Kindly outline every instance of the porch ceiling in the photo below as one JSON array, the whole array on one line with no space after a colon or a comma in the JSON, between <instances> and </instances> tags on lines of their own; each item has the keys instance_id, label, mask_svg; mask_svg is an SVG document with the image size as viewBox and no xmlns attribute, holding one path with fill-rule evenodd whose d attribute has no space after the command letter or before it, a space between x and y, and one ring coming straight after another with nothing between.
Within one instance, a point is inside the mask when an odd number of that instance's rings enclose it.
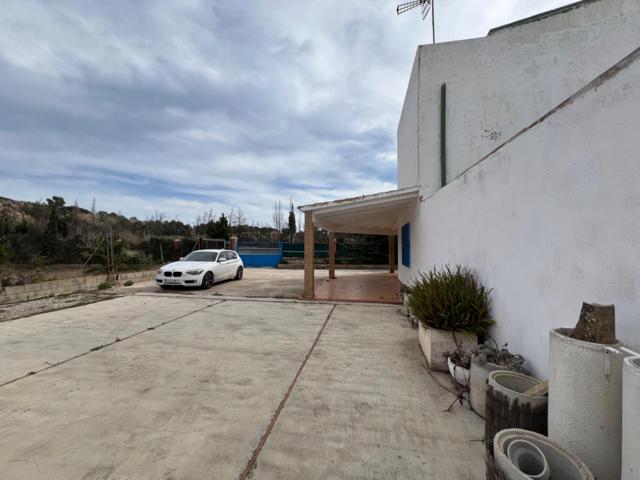
<instances>
[{"instance_id":1,"label":"porch ceiling","mask_svg":"<svg viewBox=\"0 0 640 480\"><path fill-rule=\"evenodd\" d=\"M398 224L398 216L409 206L415 203L418 197L419 187L414 187L364 196L307 205L299 207L302 212L313 211L314 224L329 231L337 233L390 234L397 234Z\"/></svg>"}]
</instances>

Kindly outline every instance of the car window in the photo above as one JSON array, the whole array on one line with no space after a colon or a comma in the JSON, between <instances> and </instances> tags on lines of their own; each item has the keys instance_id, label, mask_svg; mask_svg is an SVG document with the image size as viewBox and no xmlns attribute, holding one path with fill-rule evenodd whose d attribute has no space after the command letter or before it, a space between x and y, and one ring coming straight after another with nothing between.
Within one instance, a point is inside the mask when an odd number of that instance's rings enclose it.
<instances>
[{"instance_id":1,"label":"car window","mask_svg":"<svg viewBox=\"0 0 640 480\"><path fill-rule=\"evenodd\" d=\"M237 259L237 255L236 252L228 252L228 255L230 259L235 259L233 260Z\"/></svg>"},{"instance_id":2,"label":"car window","mask_svg":"<svg viewBox=\"0 0 640 480\"><path fill-rule=\"evenodd\" d=\"M229 259L228 258L227 253L225 252L221 252L218 258L218 260L224 259L225 260Z\"/></svg>"},{"instance_id":3,"label":"car window","mask_svg":"<svg viewBox=\"0 0 640 480\"><path fill-rule=\"evenodd\" d=\"M217 252L201 251L194 251L185 257L182 261L205 262L214 262L216 258Z\"/></svg>"}]
</instances>

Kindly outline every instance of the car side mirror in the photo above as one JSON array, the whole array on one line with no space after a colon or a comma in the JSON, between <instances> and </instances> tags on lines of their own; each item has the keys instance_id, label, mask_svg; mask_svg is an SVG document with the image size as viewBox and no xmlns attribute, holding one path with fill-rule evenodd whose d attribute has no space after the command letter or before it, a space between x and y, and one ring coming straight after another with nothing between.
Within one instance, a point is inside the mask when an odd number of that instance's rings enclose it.
<instances>
[{"instance_id":1,"label":"car side mirror","mask_svg":"<svg viewBox=\"0 0 640 480\"><path fill-rule=\"evenodd\" d=\"M223 263L227 260L223 258L219 258L221 259L218 259L219 264L220 263Z\"/></svg>"}]
</instances>

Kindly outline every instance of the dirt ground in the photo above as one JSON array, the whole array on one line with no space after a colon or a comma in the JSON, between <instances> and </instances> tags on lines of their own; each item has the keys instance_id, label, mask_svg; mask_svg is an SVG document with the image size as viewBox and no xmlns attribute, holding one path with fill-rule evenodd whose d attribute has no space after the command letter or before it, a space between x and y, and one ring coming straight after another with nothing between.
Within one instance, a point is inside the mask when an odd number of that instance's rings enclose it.
<instances>
[{"instance_id":1,"label":"dirt ground","mask_svg":"<svg viewBox=\"0 0 640 480\"><path fill-rule=\"evenodd\" d=\"M111 298L111 296L101 295L93 293L79 293L49 297L45 298L22 302L7 304L0 304L0 322L6 321L52 311L64 309L96 302Z\"/></svg>"}]
</instances>

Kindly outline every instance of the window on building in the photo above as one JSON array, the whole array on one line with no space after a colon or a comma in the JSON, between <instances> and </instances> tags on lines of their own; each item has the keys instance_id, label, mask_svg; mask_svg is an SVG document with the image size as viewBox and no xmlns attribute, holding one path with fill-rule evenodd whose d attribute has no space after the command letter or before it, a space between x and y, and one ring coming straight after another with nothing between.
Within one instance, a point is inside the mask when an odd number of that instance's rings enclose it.
<instances>
[{"instance_id":1,"label":"window on building","mask_svg":"<svg viewBox=\"0 0 640 480\"><path fill-rule=\"evenodd\" d=\"M402 258L402 265L407 266L405 267L410 267L410 224L408 223L403 225L401 231Z\"/></svg>"}]
</instances>

